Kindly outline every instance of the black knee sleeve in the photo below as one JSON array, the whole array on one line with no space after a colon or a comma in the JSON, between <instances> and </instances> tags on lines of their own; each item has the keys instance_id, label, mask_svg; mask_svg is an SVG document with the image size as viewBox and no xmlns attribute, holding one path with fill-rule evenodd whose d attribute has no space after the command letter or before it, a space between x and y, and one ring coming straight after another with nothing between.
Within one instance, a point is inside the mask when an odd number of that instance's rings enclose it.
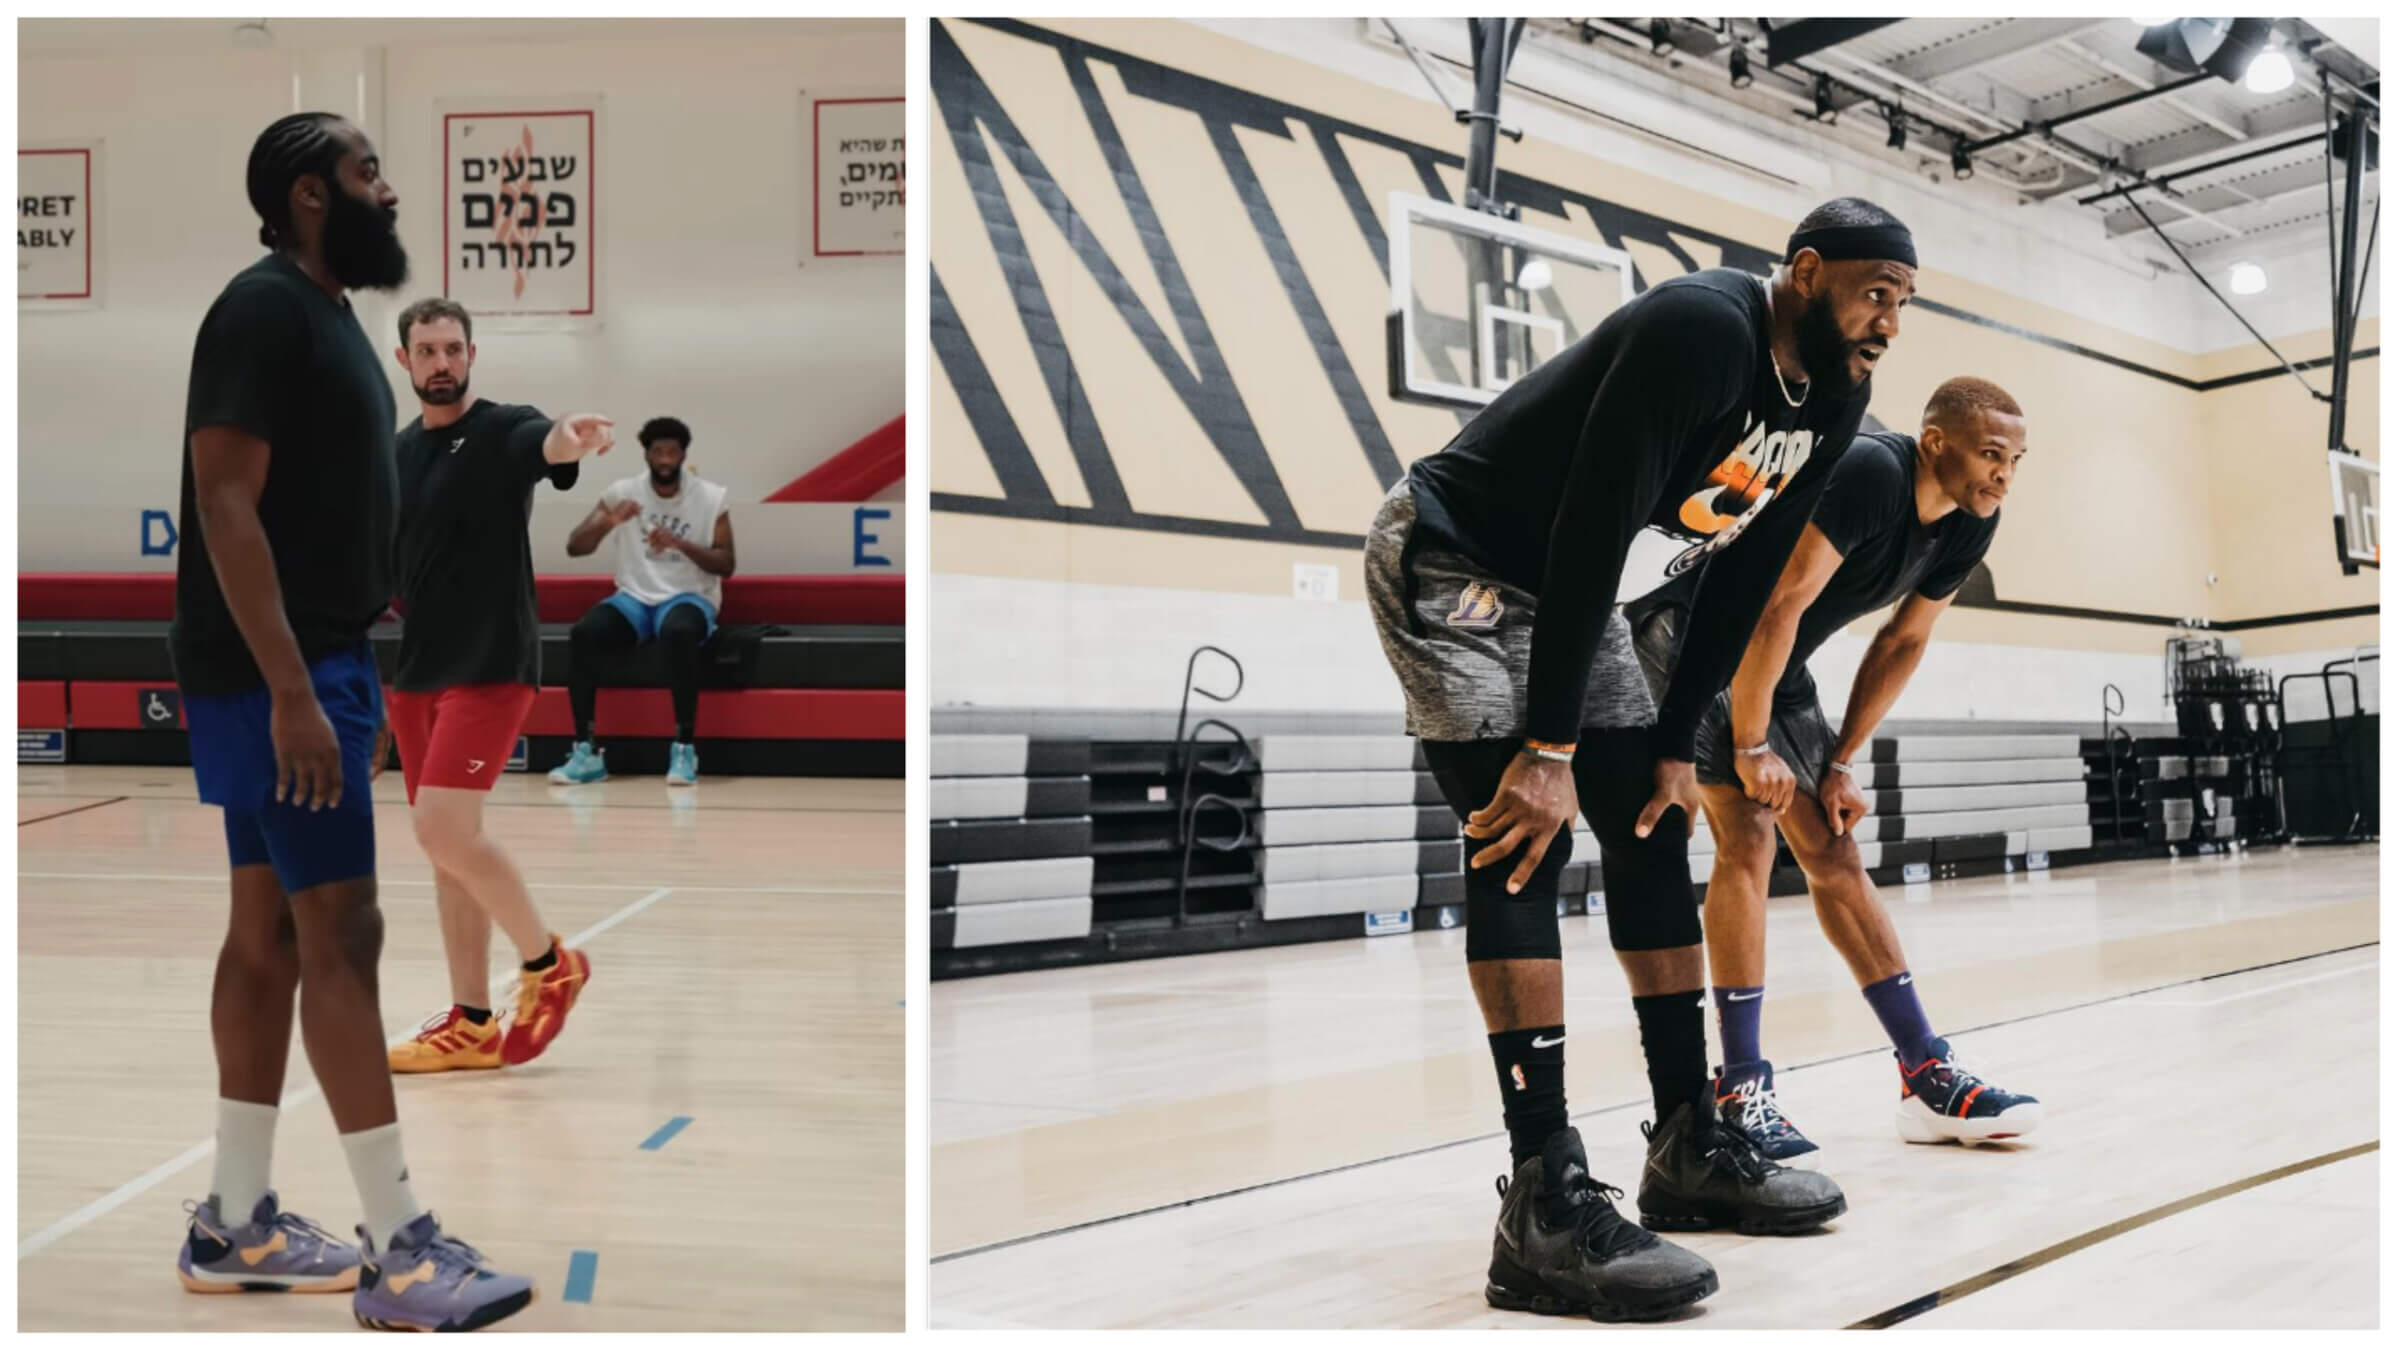
<instances>
[{"instance_id":1,"label":"black knee sleeve","mask_svg":"<svg viewBox=\"0 0 2400 1350\"><path fill-rule=\"evenodd\" d=\"M1580 805L1599 843L1611 945L1618 951L1652 951L1696 945L1703 941L1702 925L1690 877L1689 849L1690 823L1681 809L1669 809L1647 839L1635 837L1634 826L1654 787L1648 728L1585 731L1574 766Z\"/></svg>"},{"instance_id":2,"label":"black knee sleeve","mask_svg":"<svg viewBox=\"0 0 2400 1350\"><path fill-rule=\"evenodd\" d=\"M1560 959L1561 951L1558 912L1559 880L1573 850L1571 831L1562 829L1522 890L1511 896L1506 885L1518 859L1514 857L1481 869L1468 868L1466 912L1467 958L1470 962L1518 959ZM1470 853L1479 844L1470 838L1464 842Z\"/></svg>"},{"instance_id":3,"label":"black knee sleeve","mask_svg":"<svg viewBox=\"0 0 2400 1350\"><path fill-rule=\"evenodd\" d=\"M1560 877L1573 852L1571 829L1562 829L1521 891L1509 895L1506 885L1521 854L1483 868L1465 867L1467 958L1470 962L1516 959L1559 959L1561 953L1557 909ZM1461 820L1488 805L1520 743L1511 739L1469 742L1423 742L1426 759L1451 809ZM1483 845L1472 839L1463 839L1462 863Z\"/></svg>"}]
</instances>

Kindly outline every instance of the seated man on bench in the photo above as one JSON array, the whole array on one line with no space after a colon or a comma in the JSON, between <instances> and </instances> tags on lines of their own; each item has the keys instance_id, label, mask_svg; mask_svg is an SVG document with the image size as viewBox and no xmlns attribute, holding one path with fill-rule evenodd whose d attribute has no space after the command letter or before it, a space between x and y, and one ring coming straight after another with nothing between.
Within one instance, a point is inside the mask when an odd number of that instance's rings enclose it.
<instances>
[{"instance_id":1,"label":"seated man on bench","mask_svg":"<svg viewBox=\"0 0 2400 1350\"><path fill-rule=\"evenodd\" d=\"M571 557L590 556L607 538L614 537L616 593L587 613L572 629L569 683L576 739L568 760L548 775L553 783L571 785L604 781L608 772L592 731L600 667L654 640L665 645L676 727L666 778L669 785L690 786L697 777L696 720L702 648L715 633L723 579L735 571L735 547L724 487L684 470L692 433L681 420L662 416L645 423L639 434L648 471L608 486L592 512L571 531L566 550Z\"/></svg>"}]
</instances>

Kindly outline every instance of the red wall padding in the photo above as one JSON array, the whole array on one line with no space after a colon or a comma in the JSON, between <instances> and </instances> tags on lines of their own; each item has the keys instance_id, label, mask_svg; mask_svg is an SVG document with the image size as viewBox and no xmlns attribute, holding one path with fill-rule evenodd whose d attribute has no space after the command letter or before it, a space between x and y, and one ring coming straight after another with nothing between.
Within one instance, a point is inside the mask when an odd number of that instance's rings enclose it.
<instances>
[{"instance_id":1,"label":"red wall padding","mask_svg":"<svg viewBox=\"0 0 2400 1350\"><path fill-rule=\"evenodd\" d=\"M697 733L704 738L783 740L904 740L904 692L896 690L815 690L751 689L700 692ZM674 730L671 696L665 689L602 689L597 692L594 733L598 738L670 737ZM571 735L574 731L568 693L561 687L542 689L523 729L526 735Z\"/></svg>"},{"instance_id":2,"label":"red wall padding","mask_svg":"<svg viewBox=\"0 0 2400 1350\"><path fill-rule=\"evenodd\" d=\"M725 582L722 621L727 623L805 625L903 625L905 578L897 575L736 575ZM171 573L57 573L19 576L20 620L170 620L173 615L174 578ZM613 581L607 576L554 575L537 577L538 609L543 622L573 622L614 591Z\"/></svg>"},{"instance_id":3,"label":"red wall padding","mask_svg":"<svg viewBox=\"0 0 2400 1350\"><path fill-rule=\"evenodd\" d=\"M56 730L68 726L67 685L61 681L20 681L18 688L18 724L21 729L36 730Z\"/></svg>"},{"instance_id":4,"label":"red wall padding","mask_svg":"<svg viewBox=\"0 0 2400 1350\"><path fill-rule=\"evenodd\" d=\"M140 716L140 690L163 689L174 693L172 683L159 682L73 681L68 686L72 726L78 729L138 730L145 726ZM183 726L179 706L178 726Z\"/></svg>"},{"instance_id":5,"label":"red wall padding","mask_svg":"<svg viewBox=\"0 0 2400 1350\"><path fill-rule=\"evenodd\" d=\"M815 690L751 689L701 692L698 733L705 738L780 740L904 740L904 692L895 690ZM78 681L71 685L20 683L20 725L36 729L65 726L68 698L72 699L73 725L80 729L139 730L139 690L161 686L134 682ZM595 734L602 738L669 737L674 731L670 693L662 689L603 689L598 692ZM571 708L565 688L547 688L541 691L523 729L527 735L569 735L573 732ZM44 687L54 691L56 720L37 720L28 701Z\"/></svg>"}]
</instances>

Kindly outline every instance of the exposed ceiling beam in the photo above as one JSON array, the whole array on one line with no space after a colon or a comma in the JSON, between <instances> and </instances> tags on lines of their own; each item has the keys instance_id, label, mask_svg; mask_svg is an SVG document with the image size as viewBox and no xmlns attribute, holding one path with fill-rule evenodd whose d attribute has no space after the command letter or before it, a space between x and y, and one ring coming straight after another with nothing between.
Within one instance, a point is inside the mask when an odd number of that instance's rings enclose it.
<instances>
[{"instance_id":1,"label":"exposed ceiling beam","mask_svg":"<svg viewBox=\"0 0 2400 1350\"><path fill-rule=\"evenodd\" d=\"M2188 130L2132 146L2125 158L2131 167L2144 171L2165 168L2183 161L2220 152L2230 147L2226 136L2212 127L2196 126ZM2242 118L2243 139L2258 139L2281 136L2323 126L2322 106L2314 99L2291 99Z\"/></svg>"},{"instance_id":2,"label":"exposed ceiling beam","mask_svg":"<svg viewBox=\"0 0 2400 1350\"><path fill-rule=\"evenodd\" d=\"M1768 65L1775 66L1801 59L1902 21L1896 18L1869 18L1865 19L1806 19L1778 24L1768 33Z\"/></svg>"},{"instance_id":3,"label":"exposed ceiling beam","mask_svg":"<svg viewBox=\"0 0 2400 1350\"><path fill-rule=\"evenodd\" d=\"M2116 20L2069 17L2013 19L1938 45L1893 63L1890 68L1896 73L1915 81L1928 81L1969 71L2044 45L2060 41Z\"/></svg>"},{"instance_id":4,"label":"exposed ceiling beam","mask_svg":"<svg viewBox=\"0 0 2400 1350\"><path fill-rule=\"evenodd\" d=\"M2234 236L2184 247L2197 263L2250 254L2269 243L2290 243L2315 248L2326 248L2328 225L2323 209L2307 213L2296 213L2290 217L2244 231ZM2374 265L2380 272L2383 262L2380 249Z\"/></svg>"},{"instance_id":5,"label":"exposed ceiling beam","mask_svg":"<svg viewBox=\"0 0 2400 1350\"><path fill-rule=\"evenodd\" d=\"M2201 187L2178 198L2180 204L2197 212L2219 217L2273 204L2297 195L2312 193L2322 202L2325 188L2324 167L2320 159L2312 158L2245 179L2238 193L2216 186ZM2110 235L2133 233L2145 228L2132 210L2120 207L2107 213L2106 224ZM2153 193L2142 198L2146 207L2157 199ZM2226 221L2239 229L2239 219Z\"/></svg>"},{"instance_id":6,"label":"exposed ceiling beam","mask_svg":"<svg viewBox=\"0 0 2400 1350\"><path fill-rule=\"evenodd\" d=\"M2092 51L2079 43L2068 42L2059 44L2058 49L2093 68L2140 89L2154 89L2161 82L2146 77L2126 64ZM2246 133L2239 127L2198 106L2196 100L2187 94L2173 94L2162 99L2164 105L2222 133L2230 140L2240 140Z\"/></svg>"}]
</instances>

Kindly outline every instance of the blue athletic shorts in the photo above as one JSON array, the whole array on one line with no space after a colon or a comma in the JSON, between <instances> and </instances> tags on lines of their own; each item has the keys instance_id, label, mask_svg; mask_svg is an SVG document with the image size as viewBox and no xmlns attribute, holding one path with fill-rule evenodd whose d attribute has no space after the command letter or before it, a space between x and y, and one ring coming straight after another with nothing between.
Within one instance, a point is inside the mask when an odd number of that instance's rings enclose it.
<instances>
[{"instance_id":1,"label":"blue athletic shorts","mask_svg":"<svg viewBox=\"0 0 2400 1350\"><path fill-rule=\"evenodd\" d=\"M276 767L271 732L272 697L264 688L234 695L185 694L183 701L191 757L201 802L222 807L230 862L235 867L271 863L287 895L330 883L375 875L375 853L370 776L373 747L383 719L381 680L369 645L362 641L358 647L317 660L310 668L312 685L341 746L343 785L340 805L316 811L275 801Z\"/></svg>"},{"instance_id":2,"label":"blue athletic shorts","mask_svg":"<svg viewBox=\"0 0 2400 1350\"><path fill-rule=\"evenodd\" d=\"M686 605L698 607L707 624L704 641L713 635L717 627L717 614L714 606L702 596L692 593L678 594L656 605L648 605L619 590L603 602L619 611L630 623L640 642L647 643L656 639L660 619L673 608Z\"/></svg>"}]
</instances>

